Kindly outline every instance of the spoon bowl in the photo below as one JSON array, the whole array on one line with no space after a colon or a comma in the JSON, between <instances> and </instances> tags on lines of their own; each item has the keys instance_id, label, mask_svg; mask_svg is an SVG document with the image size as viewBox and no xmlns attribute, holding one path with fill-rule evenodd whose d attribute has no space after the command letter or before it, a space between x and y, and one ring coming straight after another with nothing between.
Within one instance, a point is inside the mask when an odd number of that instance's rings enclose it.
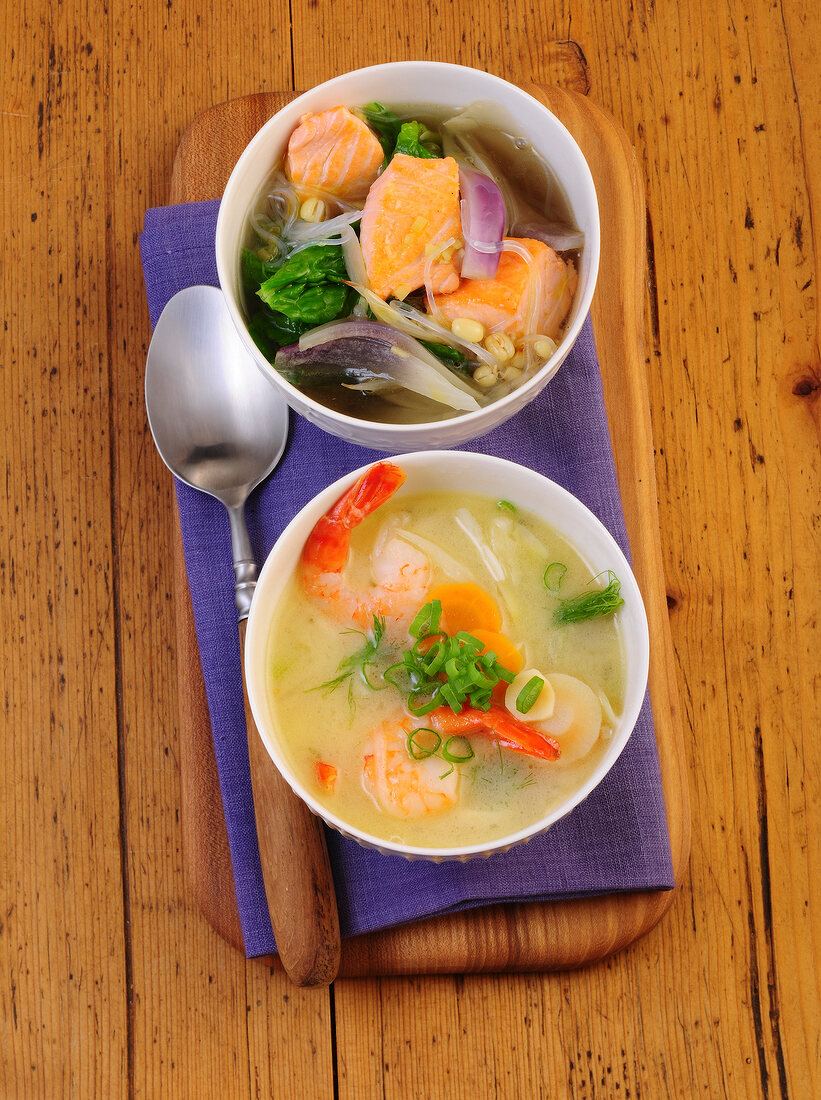
<instances>
[{"instance_id":1,"label":"spoon bowl","mask_svg":"<svg viewBox=\"0 0 821 1100\"><path fill-rule=\"evenodd\" d=\"M250 493L275 468L284 451L288 430L288 406L267 379L258 371L240 343L220 290L214 287L198 286L183 290L172 298L160 317L150 348L146 368L146 404L150 428L162 460L180 480L221 500L228 507L240 506Z\"/></svg>"},{"instance_id":2,"label":"spoon bowl","mask_svg":"<svg viewBox=\"0 0 821 1100\"><path fill-rule=\"evenodd\" d=\"M145 396L149 425L161 458L172 473L185 483L222 501L230 520L242 667L244 663L245 631L258 574L244 516L244 504L251 491L274 470L283 453L288 435L288 407L273 385L258 370L238 337L220 289L200 285L182 290L168 302L155 328L146 363ZM322 825L279 774L260 738L244 690L248 747L259 849L269 909L280 960L292 980L299 985L325 985L335 978L340 956L340 932L332 878Z\"/></svg>"}]
</instances>

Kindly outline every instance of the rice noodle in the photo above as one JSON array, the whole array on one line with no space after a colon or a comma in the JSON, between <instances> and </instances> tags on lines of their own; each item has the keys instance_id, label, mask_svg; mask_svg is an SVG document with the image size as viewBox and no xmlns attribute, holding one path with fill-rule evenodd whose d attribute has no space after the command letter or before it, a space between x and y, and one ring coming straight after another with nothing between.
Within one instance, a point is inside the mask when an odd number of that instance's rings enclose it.
<instances>
[{"instance_id":1,"label":"rice noodle","mask_svg":"<svg viewBox=\"0 0 821 1100\"><path fill-rule=\"evenodd\" d=\"M493 355L480 345L456 336L449 328L433 319L407 302L394 300L387 307L399 314L409 322L409 327L402 330L421 339L442 343L455 348L467 351L470 355L494 368L498 365L498 361ZM415 326L414 331L409 330Z\"/></svg>"},{"instance_id":2,"label":"rice noodle","mask_svg":"<svg viewBox=\"0 0 821 1100\"><path fill-rule=\"evenodd\" d=\"M535 334L539 326L540 312L543 302L543 294L542 275L540 266L528 249L510 238L505 238L503 242L503 252L510 252L518 256L525 261L528 266L529 277L528 284L528 302L525 314L525 337ZM526 341L525 346L526 367L524 373L529 373L534 364L534 352L531 344Z\"/></svg>"},{"instance_id":3,"label":"rice noodle","mask_svg":"<svg viewBox=\"0 0 821 1100\"><path fill-rule=\"evenodd\" d=\"M309 241L314 238L329 237L342 232L363 216L360 210L353 210L324 221L316 222L307 222L299 219L290 227L289 238L296 241Z\"/></svg>"},{"instance_id":4,"label":"rice noodle","mask_svg":"<svg viewBox=\"0 0 821 1100\"><path fill-rule=\"evenodd\" d=\"M427 306L430 313L441 325L444 321L444 317L435 300L432 285L432 266L447 249L457 245L457 239L452 237L443 242L433 241L428 246L429 250L424 267L424 283Z\"/></svg>"}]
</instances>

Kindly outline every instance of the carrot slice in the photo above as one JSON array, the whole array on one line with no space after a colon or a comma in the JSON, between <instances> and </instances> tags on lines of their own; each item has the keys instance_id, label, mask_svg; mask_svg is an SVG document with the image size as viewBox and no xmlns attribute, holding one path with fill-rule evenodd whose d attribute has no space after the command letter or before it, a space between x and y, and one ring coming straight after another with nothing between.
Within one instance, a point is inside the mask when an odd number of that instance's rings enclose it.
<instances>
[{"instance_id":1,"label":"carrot slice","mask_svg":"<svg viewBox=\"0 0 821 1100\"><path fill-rule=\"evenodd\" d=\"M317 761L315 769L318 783L330 793L334 790L338 772L336 767L327 763L321 761Z\"/></svg>"},{"instance_id":2,"label":"carrot slice","mask_svg":"<svg viewBox=\"0 0 821 1100\"><path fill-rule=\"evenodd\" d=\"M515 674L521 671L524 663L521 652L507 636L501 633L481 628L471 629L472 634L483 643L482 653L492 651L496 656L500 664L506 669Z\"/></svg>"},{"instance_id":3,"label":"carrot slice","mask_svg":"<svg viewBox=\"0 0 821 1100\"><path fill-rule=\"evenodd\" d=\"M450 636L461 630L473 632L478 628L498 632L501 626L501 614L495 599L488 593L473 582L464 582L442 585L437 587L429 593L428 600L438 599L442 606L441 626Z\"/></svg>"}]
</instances>

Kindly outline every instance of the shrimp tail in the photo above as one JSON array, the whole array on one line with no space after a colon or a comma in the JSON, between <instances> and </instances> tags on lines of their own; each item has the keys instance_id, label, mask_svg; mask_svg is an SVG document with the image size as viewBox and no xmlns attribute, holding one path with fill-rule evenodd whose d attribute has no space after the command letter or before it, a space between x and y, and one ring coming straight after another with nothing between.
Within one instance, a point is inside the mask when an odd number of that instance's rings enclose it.
<instances>
[{"instance_id":1,"label":"shrimp tail","mask_svg":"<svg viewBox=\"0 0 821 1100\"><path fill-rule=\"evenodd\" d=\"M560 744L553 738L545 735L535 727L521 721L500 705L493 703L487 711L466 707L456 715L448 706L439 708L428 715L426 720L439 734L465 736L472 732L485 732L493 736L502 747L547 760L556 760L560 754Z\"/></svg>"},{"instance_id":2,"label":"shrimp tail","mask_svg":"<svg viewBox=\"0 0 821 1100\"><path fill-rule=\"evenodd\" d=\"M346 563L350 547L350 531L394 495L404 481L406 476L403 470L391 462L380 462L368 468L365 472L316 523L304 546L302 558L303 566L310 571L320 573L340 573Z\"/></svg>"}]
</instances>

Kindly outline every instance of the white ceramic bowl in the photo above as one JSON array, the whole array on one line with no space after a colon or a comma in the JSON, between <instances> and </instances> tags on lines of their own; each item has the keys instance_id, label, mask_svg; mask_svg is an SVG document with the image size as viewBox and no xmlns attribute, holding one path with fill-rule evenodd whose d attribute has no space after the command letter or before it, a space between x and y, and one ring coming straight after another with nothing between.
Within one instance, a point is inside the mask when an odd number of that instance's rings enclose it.
<instances>
[{"instance_id":1,"label":"white ceramic bowl","mask_svg":"<svg viewBox=\"0 0 821 1100\"><path fill-rule=\"evenodd\" d=\"M544 831L583 801L603 779L621 753L635 725L646 689L649 659L649 634L643 602L630 566L609 532L582 503L554 482L529 469L493 456L466 452L425 452L405 454L397 461L408 476L399 493L412 493L443 489L477 493L505 500L551 524L578 550L595 575L611 568L619 576L624 604L618 612L627 665L624 707L605 754L586 782L547 815L519 832L479 845L449 848L425 848L398 844L364 832L335 815L317 801L294 773L280 747L280 734L270 708L267 687L269 642L272 618L284 588L297 565L306 538L321 515L349 488L367 467L363 467L336 481L305 506L285 529L263 565L252 603L245 642L245 675L250 704L262 741L275 764L298 796L329 825L367 847L412 858L463 859L507 849Z\"/></svg>"},{"instance_id":2,"label":"white ceramic bowl","mask_svg":"<svg viewBox=\"0 0 821 1100\"><path fill-rule=\"evenodd\" d=\"M538 394L564 361L577 337L590 306L598 271L600 236L598 206L592 177L579 147L564 126L544 105L511 83L479 70L441 62L393 62L347 73L307 91L272 117L258 132L239 158L223 194L216 231L216 252L219 280L235 323L248 350L263 371L272 378L291 407L328 432L354 442L394 453L412 449L454 446L484 434L511 417ZM271 170L284 153L288 139L303 113L341 105L360 106L375 100L392 105L441 105L458 111L476 100L496 101L515 119L517 130L548 162L568 199L579 229L585 233L585 245L579 267L579 285L562 341L552 359L526 383L507 396L481 410L428 424L398 425L365 421L338 413L311 399L278 375L258 349L247 330L241 305L239 282L239 253L249 212Z\"/></svg>"}]
</instances>

